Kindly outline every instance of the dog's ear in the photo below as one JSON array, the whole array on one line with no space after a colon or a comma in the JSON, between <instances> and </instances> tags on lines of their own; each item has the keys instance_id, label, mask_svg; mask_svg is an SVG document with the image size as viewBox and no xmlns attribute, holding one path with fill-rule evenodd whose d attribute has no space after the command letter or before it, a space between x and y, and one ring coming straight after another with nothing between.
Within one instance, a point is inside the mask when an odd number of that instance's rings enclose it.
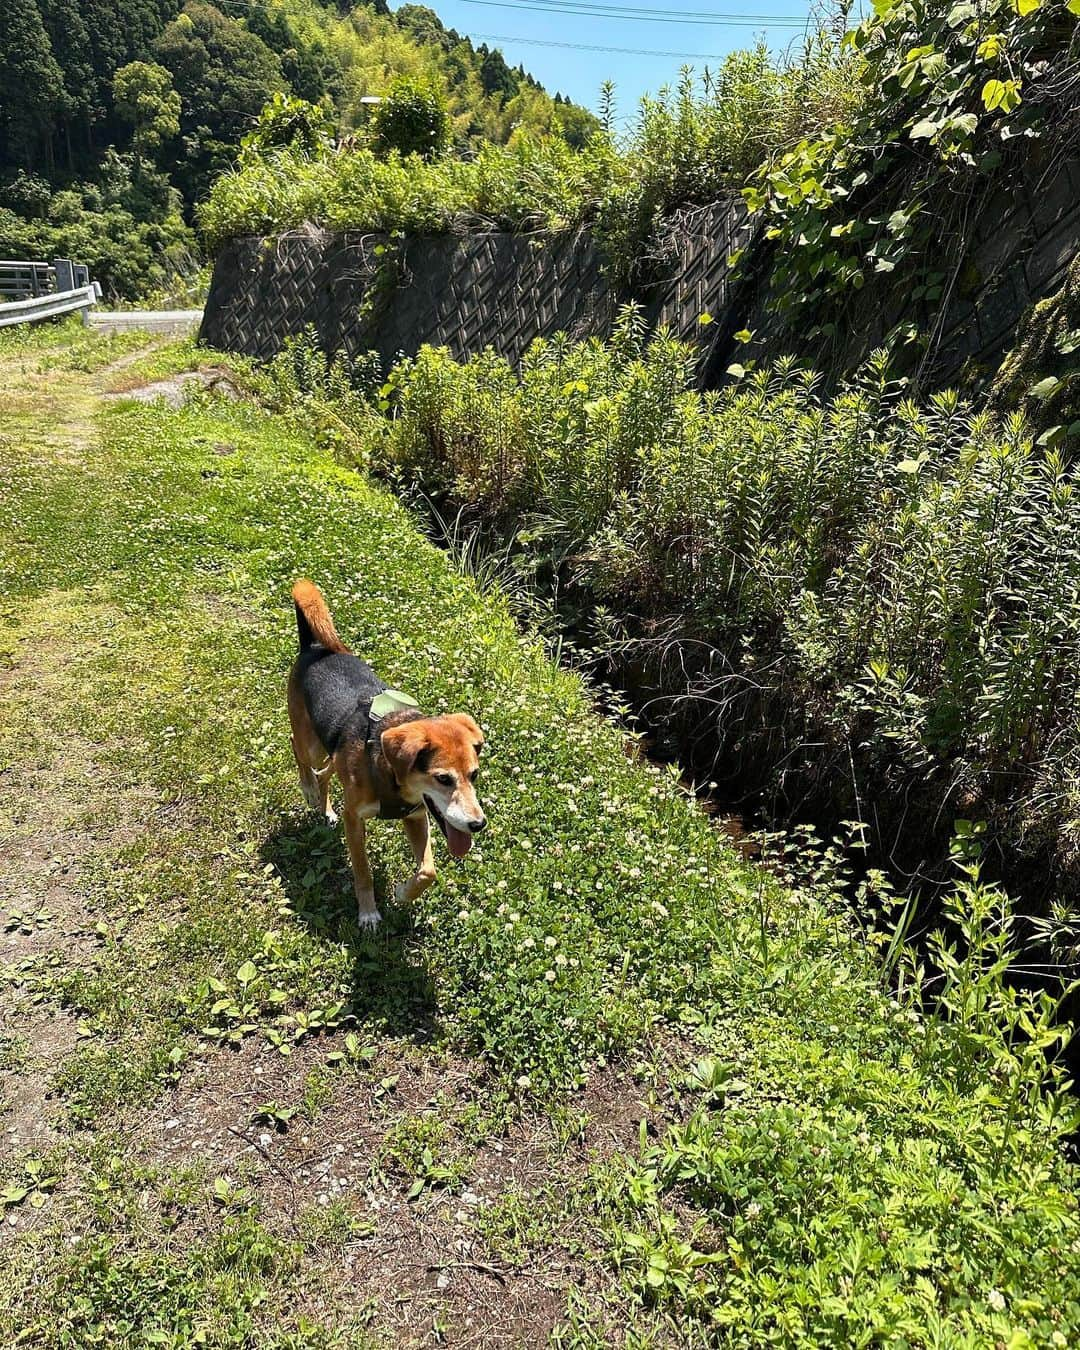
<instances>
[{"instance_id":1,"label":"dog's ear","mask_svg":"<svg viewBox=\"0 0 1080 1350\"><path fill-rule=\"evenodd\" d=\"M462 713L452 715L452 719L461 725L472 741L476 752L480 750L484 743L485 739L480 727L470 715Z\"/></svg>"},{"instance_id":2,"label":"dog's ear","mask_svg":"<svg viewBox=\"0 0 1080 1350\"><path fill-rule=\"evenodd\" d=\"M381 746L395 778L400 784L413 771L423 771L430 756L431 748L427 731L423 723L414 721L389 729L382 734Z\"/></svg>"}]
</instances>

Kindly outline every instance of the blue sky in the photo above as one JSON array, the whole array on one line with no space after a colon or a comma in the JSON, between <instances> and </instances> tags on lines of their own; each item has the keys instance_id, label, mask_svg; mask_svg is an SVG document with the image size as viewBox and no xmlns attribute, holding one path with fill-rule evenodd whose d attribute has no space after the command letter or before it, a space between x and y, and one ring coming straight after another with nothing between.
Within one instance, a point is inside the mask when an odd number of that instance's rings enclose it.
<instances>
[{"instance_id":1,"label":"blue sky","mask_svg":"<svg viewBox=\"0 0 1080 1350\"><path fill-rule=\"evenodd\" d=\"M550 12L538 7L546 0L501 0L500 4L475 0L426 0L447 27L501 49L510 65L522 64L552 93L559 91L595 111L601 82L609 77L616 83L617 111L622 121L633 114L641 95L676 81L681 65L690 64L699 69L735 49L750 46L762 35L774 50L783 51L800 38L801 28L769 23L769 18L804 19L810 8L808 0L678 0L674 6L655 0L598 0L602 4L627 9L647 9L665 16L659 21ZM675 20L673 12L715 15L746 15L752 19L748 24L734 26ZM591 50L538 44L542 43L578 44ZM617 49L638 49L640 55Z\"/></svg>"}]
</instances>

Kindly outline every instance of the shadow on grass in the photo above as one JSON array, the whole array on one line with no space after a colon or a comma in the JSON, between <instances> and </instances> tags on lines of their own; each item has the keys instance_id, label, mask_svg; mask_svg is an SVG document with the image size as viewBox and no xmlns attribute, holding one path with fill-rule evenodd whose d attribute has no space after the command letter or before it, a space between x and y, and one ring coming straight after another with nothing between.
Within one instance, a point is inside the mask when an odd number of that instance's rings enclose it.
<instances>
[{"instance_id":1,"label":"shadow on grass","mask_svg":"<svg viewBox=\"0 0 1080 1350\"><path fill-rule=\"evenodd\" d=\"M276 868L297 919L315 935L346 946L350 957L350 1010L359 1022L424 1044L440 1036L434 988L410 911L385 902L393 888L379 859L372 859L375 888L383 918L375 933L360 930L356 922L356 906L342 827L332 828L313 818L303 821L285 812L268 835L260 851L262 860Z\"/></svg>"}]
</instances>

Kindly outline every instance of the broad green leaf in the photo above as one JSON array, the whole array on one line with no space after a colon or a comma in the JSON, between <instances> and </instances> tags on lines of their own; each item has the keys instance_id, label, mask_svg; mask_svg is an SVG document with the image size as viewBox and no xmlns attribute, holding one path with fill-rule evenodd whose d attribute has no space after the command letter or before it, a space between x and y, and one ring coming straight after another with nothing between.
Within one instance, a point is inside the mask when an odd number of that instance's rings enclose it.
<instances>
[{"instance_id":1,"label":"broad green leaf","mask_svg":"<svg viewBox=\"0 0 1080 1350\"><path fill-rule=\"evenodd\" d=\"M940 128L940 124L934 120L923 118L914 125L909 133L910 139L929 139L935 136Z\"/></svg>"},{"instance_id":2,"label":"broad green leaf","mask_svg":"<svg viewBox=\"0 0 1080 1350\"><path fill-rule=\"evenodd\" d=\"M1054 376L1048 376L1038 382L1027 391L1029 396L1044 401L1048 400L1060 389L1062 381Z\"/></svg>"},{"instance_id":3,"label":"broad green leaf","mask_svg":"<svg viewBox=\"0 0 1080 1350\"><path fill-rule=\"evenodd\" d=\"M1013 4L1016 11L1020 17L1025 17L1039 8L1042 0L1013 0Z\"/></svg>"},{"instance_id":4,"label":"broad green leaf","mask_svg":"<svg viewBox=\"0 0 1080 1350\"><path fill-rule=\"evenodd\" d=\"M1037 444L1041 446L1053 447L1063 440L1067 431L1063 424L1059 424L1049 428L1038 437Z\"/></svg>"},{"instance_id":5,"label":"broad green leaf","mask_svg":"<svg viewBox=\"0 0 1080 1350\"><path fill-rule=\"evenodd\" d=\"M236 972L236 977L238 981L242 986L246 986L258 977L258 970L250 960L246 960Z\"/></svg>"},{"instance_id":6,"label":"broad green leaf","mask_svg":"<svg viewBox=\"0 0 1080 1350\"><path fill-rule=\"evenodd\" d=\"M1012 111L1021 104L1020 86L1017 81L1010 79L1004 80L990 79L983 85L982 96L984 105L988 111L1000 110L1007 113Z\"/></svg>"}]
</instances>

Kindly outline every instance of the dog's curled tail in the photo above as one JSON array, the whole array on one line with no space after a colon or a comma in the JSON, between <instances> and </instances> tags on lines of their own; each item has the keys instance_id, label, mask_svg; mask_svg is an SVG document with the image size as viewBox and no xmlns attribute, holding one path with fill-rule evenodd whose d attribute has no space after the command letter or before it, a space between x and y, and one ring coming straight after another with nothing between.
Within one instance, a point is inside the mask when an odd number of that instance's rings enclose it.
<instances>
[{"instance_id":1,"label":"dog's curled tail","mask_svg":"<svg viewBox=\"0 0 1080 1350\"><path fill-rule=\"evenodd\" d=\"M303 651L317 642L329 651L343 653L349 650L338 635L333 621L321 592L310 580L302 579L296 582L292 589L300 646Z\"/></svg>"}]
</instances>

